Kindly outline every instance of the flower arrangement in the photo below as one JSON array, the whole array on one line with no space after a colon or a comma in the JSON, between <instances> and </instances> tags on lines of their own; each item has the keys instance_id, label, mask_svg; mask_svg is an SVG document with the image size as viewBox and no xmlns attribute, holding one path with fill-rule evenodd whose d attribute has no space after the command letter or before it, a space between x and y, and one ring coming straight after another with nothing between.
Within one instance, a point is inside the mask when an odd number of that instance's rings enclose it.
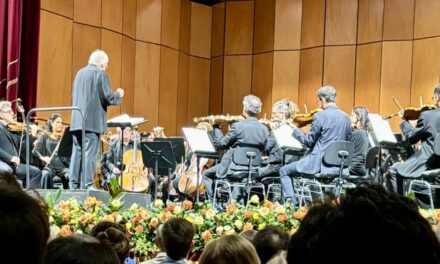
<instances>
[{"instance_id":1,"label":"flower arrangement","mask_svg":"<svg viewBox=\"0 0 440 264\"><path fill-rule=\"evenodd\" d=\"M200 252L209 241L218 237L229 234L242 232L248 230L261 230L267 225L277 226L290 233L294 233L299 225L299 221L307 214L307 209L303 208L296 210L289 205L285 206L265 200L260 202L258 196L253 196L247 206L234 203L228 204L224 212L218 211L208 202L199 205L195 205L187 199L181 203L170 203L166 205L160 200L156 200L150 208L144 208L133 203L128 209L124 209L120 198L111 198L107 204L92 197L86 198L84 202L80 202L73 198L55 204L55 199L49 195L46 200L49 209L51 230L53 235L68 236L74 233L89 233L94 226L101 221L109 221L124 224L131 238L132 250L137 256L153 257L159 251L154 242L156 228L171 217L183 217L193 224L195 228L194 244L194 253Z\"/></svg>"}]
</instances>

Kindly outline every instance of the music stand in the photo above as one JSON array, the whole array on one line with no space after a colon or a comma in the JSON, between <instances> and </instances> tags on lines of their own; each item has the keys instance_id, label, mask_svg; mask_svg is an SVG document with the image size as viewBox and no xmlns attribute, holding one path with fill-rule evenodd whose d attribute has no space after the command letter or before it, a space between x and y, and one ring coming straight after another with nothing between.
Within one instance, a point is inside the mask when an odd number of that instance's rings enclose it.
<instances>
[{"instance_id":1,"label":"music stand","mask_svg":"<svg viewBox=\"0 0 440 264\"><path fill-rule=\"evenodd\" d=\"M153 142L141 142L141 149L144 166L150 168L154 168L155 178L155 189L154 200L157 200L158 179L159 173L159 169L175 170L176 165L176 161L173 153L172 148L171 142L167 141L157 141Z\"/></svg>"},{"instance_id":2,"label":"music stand","mask_svg":"<svg viewBox=\"0 0 440 264\"><path fill-rule=\"evenodd\" d=\"M171 144L175 159L177 163L183 163L185 158L185 151L184 138L182 137L170 137L166 138L155 138L154 141L161 142L165 141L169 141Z\"/></svg>"},{"instance_id":3,"label":"music stand","mask_svg":"<svg viewBox=\"0 0 440 264\"><path fill-rule=\"evenodd\" d=\"M66 127L62 136L59 143L58 147L56 151L56 154L54 154L54 157L58 156L59 160L64 163L61 158L68 158L70 161L71 156L73 143L73 139L72 132L70 132L70 127ZM52 158L49 165L54 166L54 158Z\"/></svg>"}]
</instances>

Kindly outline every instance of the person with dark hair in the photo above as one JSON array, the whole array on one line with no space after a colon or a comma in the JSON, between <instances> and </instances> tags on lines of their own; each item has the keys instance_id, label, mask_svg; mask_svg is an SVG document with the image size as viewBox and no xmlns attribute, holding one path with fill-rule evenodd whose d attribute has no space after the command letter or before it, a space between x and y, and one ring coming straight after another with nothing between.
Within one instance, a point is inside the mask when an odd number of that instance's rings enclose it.
<instances>
[{"instance_id":1,"label":"person with dark hair","mask_svg":"<svg viewBox=\"0 0 440 264\"><path fill-rule=\"evenodd\" d=\"M51 241L47 246L46 254L43 260L43 264L91 264L89 263L98 264L119 264L121 263L116 252L110 247L101 243L97 238L82 234L76 234L66 237L59 237Z\"/></svg>"},{"instance_id":2,"label":"person with dark hair","mask_svg":"<svg viewBox=\"0 0 440 264\"><path fill-rule=\"evenodd\" d=\"M278 228L273 226L267 226L262 230L258 231L253 240L253 244L256 250L260 260L262 264L266 263L274 256L281 251L286 250L289 242L289 235L285 232Z\"/></svg>"},{"instance_id":3,"label":"person with dark hair","mask_svg":"<svg viewBox=\"0 0 440 264\"><path fill-rule=\"evenodd\" d=\"M50 189L54 187L54 178L58 178L61 182L64 189L68 189L68 169L69 163L68 159L62 158L57 154L59 143L63 134L64 129L62 116L58 114L54 113L49 118L47 122L47 133L42 133L35 143L32 153L45 165L42 171L42 180L41 182L42 188Z\"/></svg>"},{"instance_id":4,"label":"person with dark hair","mask_svg":"<svg viewBox=\"0 0 440 264\"><path fill-rule=\"evenodd\" d=\"M193 245L194 227L190 222L183 218L175 217L176 218L171 218L164 223L161 232L163 244L167 255L165 259L162 263L178 263L185 264L189 253L191 252Z\"/></svg>"},{"instance_id":5,"label":"person with dark hair","mask_svg":"<svg viewBox=\"0 0 440 264\"><path fill-rule=\"evenodd\" d=\"M348 189L345 196L337 206L320 206L311 209L303 220L298 230L291 238L288 248L288 262L297 264L308 263L361 263L365 264L382 263L440 263L440 244L429 222L419 213L418 208L412 200L389 191L379 185L372 185Z\"/></svg>"},{"instance_id":6,"label":"person with dark hair","mask_svg":"<svg viewBox=\"0 0 440 264\"><path fill-rule=\"evenodd\" d=\"M402 163L397 163L390 168L387 179L387 188L400 194L405 194L405 179L419 178L423 172L430 168L428 161L434 154L434 149L433 149L435 137L440 133L440 111L438 107L440 106L440 84L433 89L433 99L437 109L425 111L421 113L415 128L406 120L401 123L400 127L405 137L406 141L413 145L420 141L421 141L421 147L409 158ZM398 114L403 118L403 113L402 111Z\"/></svg>"},{"instance_id":7,"label":"person with dark hair","mask_svg":"<svg viewBox=\"0 0 440 264\"><path fill-rule=\"evenodd\" d=\"M156 230L155 243L157 247L158 247L160 251L153 259L147 260L141 263L142 264L158 264L163 262L167 256L166 254L162 236L162 232L163 224L162 224L158 226Z\"/></svg>"},{"instance_id":8,"label":"person with dark hair","mask_svg":"<svg viewBox=\"0 0 440 264\"><path fill-rule=\"evenodd\" d=\"M0 234L1 237L0 248L1 263L15 263L40 264L43 258L46 248L46 244L49 237L49 226L48 213L40 206L39 202L20 189L13 185L3 184L0 187Z\"/></svg>"},{"instance_id":9,"label":"person with dark hair","mask_svg":"<svg viewBox=\"0 0 440 264\"><path fill-rule=\"evenodd\" d=\"M113 248L116 252L122 264L123 263L135 263L131 259L127 260L131 246L130 248L130 242L128 236L127 238L126 230L124 226L120 224L106 221L100 221L91 231L91 236L95 237L102 243Z\"/></svg>"},{"instance_id":10,"label":"person with dark hair","mask_svg":"<svg viewBox=\"0 0 440 264\"><path fill-rule=\"evenodd\" d=\"M293 136L302 144L311 149L307 155L298 160L284 166L280 170L280 175L283 195L285 199L289 200L293 203L296 203L295 191L293 185L293 178L302 176L303 174L313 175L317 173L335 175L339 174L339 167L331 167L326 165L322 160L324 154L328 146L332 141L339 140L349 140L351 135L351 124L349 116L338 108L336 104L336 90L331 86L323 86L317 92L317 104L324 110L315 114L308 134L304 134L301 129L294 127ZM343 172L344 176L348 174L348 169Z\"/></svg>"},{"instance_id":11,"label":"person with dark hair","mask_svg":"<svg viewBox=\"0 0 440 264\"><path fill-rule=\"evenodd\" d=\"M258 231L252 229L250 230L242 231L239 235L245 238L250 242L252 243L254 238Z\"/></svg>"},{"instance_id":12,"label":"person with dark hair","mask_svg":"<svg viewBox=\"0 0 440 264\"><path fill-rule=\"evenodd\" d=\"M0 171L0 186L6 186L6 185L15 187L19 189L22 189L21 182L19 182L15 176L15 175L10 172L4 171L5 172Z\"/></svg>"},{"instance_id":13,"label":"person with dark hair","mask_svg":"<svg viewBox=\"0 0 440 264\"><path fill-rule=\"evenodd\" d=\"M364 176L366 173L366 166L365 168L366 160L366 156L368 151L369 145L368 133L371 131L371 125L368 116L368 109L365 107L358 106L353 108L352 113L350 117L353 131L350 140L354 145L354 151L351 165L349 166L350 175Z\"/></svg>"}]
</instances>

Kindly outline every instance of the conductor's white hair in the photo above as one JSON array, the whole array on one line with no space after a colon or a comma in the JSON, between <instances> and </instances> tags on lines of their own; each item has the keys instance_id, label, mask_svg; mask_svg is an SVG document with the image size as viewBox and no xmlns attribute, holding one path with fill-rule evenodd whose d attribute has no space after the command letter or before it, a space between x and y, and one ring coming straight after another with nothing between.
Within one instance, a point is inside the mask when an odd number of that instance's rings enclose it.
<instances>
[{"instance_id":1,"label":"conductor's white hair","mask_svg":"<svg viewBox=\"0 0 440 264\"><path fill-rule=\"evenodd\" d=\"M107 54L103 51L98 49L94 51L90 55L88 63L93 65L98 66L103 63L108 63L109 59Z\"/></svg>"},{"instance_id":2,"label":"conductor's white hair","mask_svg":"<svg viewBox=\"0 0 440 264\"><path fill-rule=\"evenodd\" d=\"M0 101L0 112L4 112L6 108L10 108L12 104L10 103L12 102L6 101Z\"/></svg>"},{"instance_id":3,"label":"conductor's white hair","mask_svg":"<svg viewBox=\"0 0 440 264\"><path fill-rule=\"evenodd\" d=\"M262 103L259 97L258 97L254 95L248 95L246 96L245 96L243 101L244 111L250 115L252 116L256 116L257 114L261 112Z\"/></svg>"}]
</instances>

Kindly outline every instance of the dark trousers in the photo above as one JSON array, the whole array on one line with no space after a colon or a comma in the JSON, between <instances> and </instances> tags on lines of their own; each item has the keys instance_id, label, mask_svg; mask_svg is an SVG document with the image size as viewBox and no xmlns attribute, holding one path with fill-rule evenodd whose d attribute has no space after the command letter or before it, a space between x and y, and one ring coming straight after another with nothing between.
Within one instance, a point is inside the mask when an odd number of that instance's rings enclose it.
<instances>
[{"instance_id":1,"label":"dark trousers","mask_svg":"<svg viewBox=\"0 0 440 264\"><path fill-rule=\"evenodd\" d=\"M82 138L81 131L73 131L73 145L70 165L69 170L69 185L70 189L79 189L81 184L81 177L83 176L85 179L85 188L89 188L93 186L93 179L95 175L96 171L97 152L99 145L99 134L92 132L86 132L85 137L85 155L84 159L85 163L85 171L80 175L81 167L81 162Z\"/></svg>"},{"instance_id":2,"label":"dark trousers","mask_svg":"<svg viewBox=\"0 0 440 264\"><path fill-rule=\"evenodd\" d=\"M50 189L54 188L54 179L57 178L62 182L63 188L64 189L68 189L68 181L67 177L69 172L68 168L66 168L60 169L56 168L47 167L42 170L42 173L41 188L46 189Z\"/></svg>"},{"instance_id":3,"label":"dark trousers","mask_svg":"<svg viewBox=\"0 0 440 264\"><path fill-rule=\"evenodd\" d=\"M32 166L29 166L30 177L29 188L41 188L41 182L42 174L41 170L36 167ZM27 187L26 176L26 165L21 163L16 167L12 168L18 180L22 181L23 187Z\"/></svg>"}]
</instances>

